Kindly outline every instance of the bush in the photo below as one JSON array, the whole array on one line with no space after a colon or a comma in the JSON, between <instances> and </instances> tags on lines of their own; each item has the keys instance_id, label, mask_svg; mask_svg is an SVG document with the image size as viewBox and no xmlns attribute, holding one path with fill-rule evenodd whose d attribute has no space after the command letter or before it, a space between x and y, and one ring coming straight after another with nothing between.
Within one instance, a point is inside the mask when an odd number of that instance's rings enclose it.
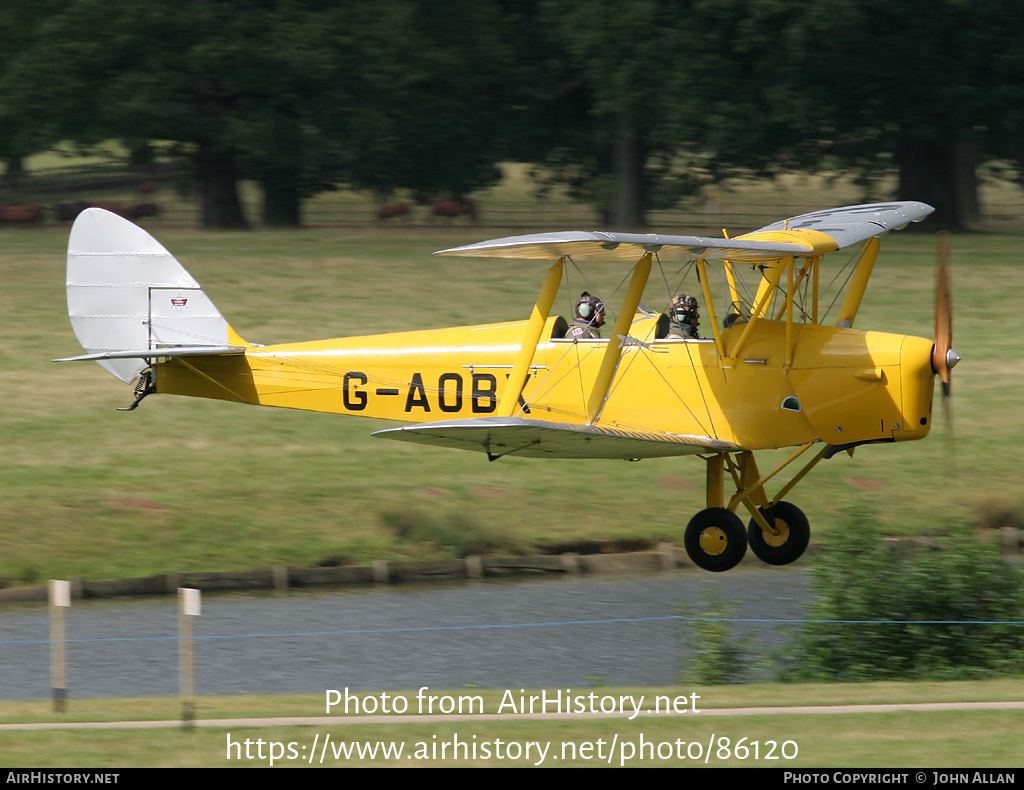
<instances>
[{"instance_id":1,"label":"bush","mask_svg":"<svg viewBox=\"0 0 1024 790\"><path fill-rule=\"evenodd\" d=\"M731 684L743 682L749 669L748 640L734 636L733 624L727 621L736 615L733 608L724 602L711 587L703 589L701 597L703 608L698 614L699 619L687 623L684 629L687 635L687 642L695 646L693 655L685 659L679 679L680 683Z\"/></svg>"},{"instance_id":2,"label":"bush","mask_svg":"<svg viewBox=\"0 0 1024 790\"><path fill-rule=\"evenodd\" d=\"M784 679L800 679L857 681L914 678L951 679L1024 672L1024 617L1024 587L1021 572L1011 567L994 547L977 542L963 529L964 538L954 547L908 555L884 541L875 519L866 511L853 512L841 546L823 555L810 569L816 600L808 614L809 623L801 630Z\"/></svg>"}]
</instances>

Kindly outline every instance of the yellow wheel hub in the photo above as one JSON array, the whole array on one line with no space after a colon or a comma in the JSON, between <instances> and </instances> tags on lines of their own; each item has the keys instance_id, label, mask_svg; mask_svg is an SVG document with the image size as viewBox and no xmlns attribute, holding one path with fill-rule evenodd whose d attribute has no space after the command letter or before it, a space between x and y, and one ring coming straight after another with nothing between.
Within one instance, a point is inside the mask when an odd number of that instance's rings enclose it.
<instances>
[{"instance_id":1,"label":"yellow wheel hub","mask_svg":"<svg viewBox=\"0 0 1024 790\"><path fill-rule=\"evenodd\" d=\"M715 556L722 554L726 549L728 545L728 538L725 532L721 528L715 527L709 527L700 532L699 543L700 547L703 552L708 555Z\"/></svg>"},{"instance_id":2,"label":"yellow wheel hub","mask_svg":"<svg viewBox=\"0 0 1024 790\"><path fill-rule=\"evenodd\" d=\"M788 524L780 519L775 519L774 524L777 534L762 531L762 536L766 544L773 547L779 547L785 545L789 538L789 529Z\"/></svg>"}]
</instances>

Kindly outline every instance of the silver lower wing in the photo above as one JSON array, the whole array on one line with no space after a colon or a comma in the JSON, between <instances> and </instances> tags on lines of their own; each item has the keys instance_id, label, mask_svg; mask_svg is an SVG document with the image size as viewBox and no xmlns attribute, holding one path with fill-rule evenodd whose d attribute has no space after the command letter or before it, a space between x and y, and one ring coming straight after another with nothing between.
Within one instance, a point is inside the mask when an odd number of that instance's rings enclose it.
<instances>
[{"instance_id":1,"label":"silver lower wing","mask_svg":"<svg viewBox=\"0 0 1024 790\"><path fill-rule=\"evenodd\" d=\"M371 435L376 437L436 446L485 452L491 461L504 456L577 459L591 458L606 459L633 459L693 455L704 453L734 452L743 449L736 444L705 436L666 434L510 417L481 417L468 419L424 423L378 431Z\"/></svg>"}]
</instances>

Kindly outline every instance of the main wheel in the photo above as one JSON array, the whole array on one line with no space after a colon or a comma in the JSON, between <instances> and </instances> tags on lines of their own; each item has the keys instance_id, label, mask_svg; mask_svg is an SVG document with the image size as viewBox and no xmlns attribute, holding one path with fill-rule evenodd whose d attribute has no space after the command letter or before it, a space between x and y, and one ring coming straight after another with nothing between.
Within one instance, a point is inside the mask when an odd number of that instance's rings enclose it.
<instances>
[{"instance_id":1,"label":"main wheel","mask_svg":"<svg viewBox=\"0 0 1024 790\"><path fill-rule=\"evenodd\" d=\"M765 533L755 519L751 519L748 525L748 537L750 548L759 559L771 565L785 565L793 562L803 554L809 544L810 530L808 520L799 508L785 501L781 501L761 510L769 524L775 528L777 534Z\"/></svg>"},{"instance_id":2,"label":"main wheel","mask_svg":"<svg viewBox=\"0 0 1024 790\"><path fill-rule=\"evenodd\" d=\"M733 568L745 556L747 545L747 538L741 519L726 508L708 508L697 513L687 525L684 536L684 546L690 558L697 566L712 572L722 572Z\"/></svg>"}]
</instances>

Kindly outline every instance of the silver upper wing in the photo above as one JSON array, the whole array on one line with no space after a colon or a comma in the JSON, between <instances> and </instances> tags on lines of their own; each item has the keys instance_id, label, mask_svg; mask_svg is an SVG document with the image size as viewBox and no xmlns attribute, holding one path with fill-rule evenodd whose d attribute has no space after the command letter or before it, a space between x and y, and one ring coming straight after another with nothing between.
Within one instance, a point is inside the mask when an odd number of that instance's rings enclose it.
<instances>
[{"instance_id":1,"label":"silver upper wing","mask_svg":"<svg viewBox=\"0 0 1024 790\"><path fill-rule=\"evenodd\" d=\"M826 234L836 241L839 249L861 242L889 231L901 229L911 222L920 222L935 210L932 206L919 202L894 202L890 203L856 205L811 212L765 226L752 233L784 230L807 229Z\"/></svg>"},{"instance_id":2,"label":"silver upper wing","mask_svg":"<svg viewBox=\"0 0 1024 790\"><path fill-rule=\"evenodd\" d=\"M655 253L664 261L684 261L698 258L740 261L760 261L817 254L847 247L923 219L935 209L921 202L893 202L842 207L804 214L766 226L748 234L731 239L684 235L624 233L600 231L565 231L505 237L438 251L439 255L551 260L565 255L577 260L619 260L633 262L646 253ZM775 239L750 238L754 236L781 231L798 231ZM818 234L824 234L831 242L824 248ZM801 234L800 231L816 231L817 234Z\"/></svg>"},{"instance_id":3,"label":"silver upper wing","mask_svg":"<svg viewBox=\"0 0 1024 790\"><path fill-rule=\"evenodd\" d=\"M709 258L738 260L753 252L760 257L796 256L810 254L813 250L809 245L795 243L734 240L695 236L625 233L598 231L563 231L506 237L439 251L434 254L440 255L551 260L567 254L575 260L619 260L633 262L646 253L657 253L662 260L690 260L696 258Z\"/></svg>"}]
</instances>

